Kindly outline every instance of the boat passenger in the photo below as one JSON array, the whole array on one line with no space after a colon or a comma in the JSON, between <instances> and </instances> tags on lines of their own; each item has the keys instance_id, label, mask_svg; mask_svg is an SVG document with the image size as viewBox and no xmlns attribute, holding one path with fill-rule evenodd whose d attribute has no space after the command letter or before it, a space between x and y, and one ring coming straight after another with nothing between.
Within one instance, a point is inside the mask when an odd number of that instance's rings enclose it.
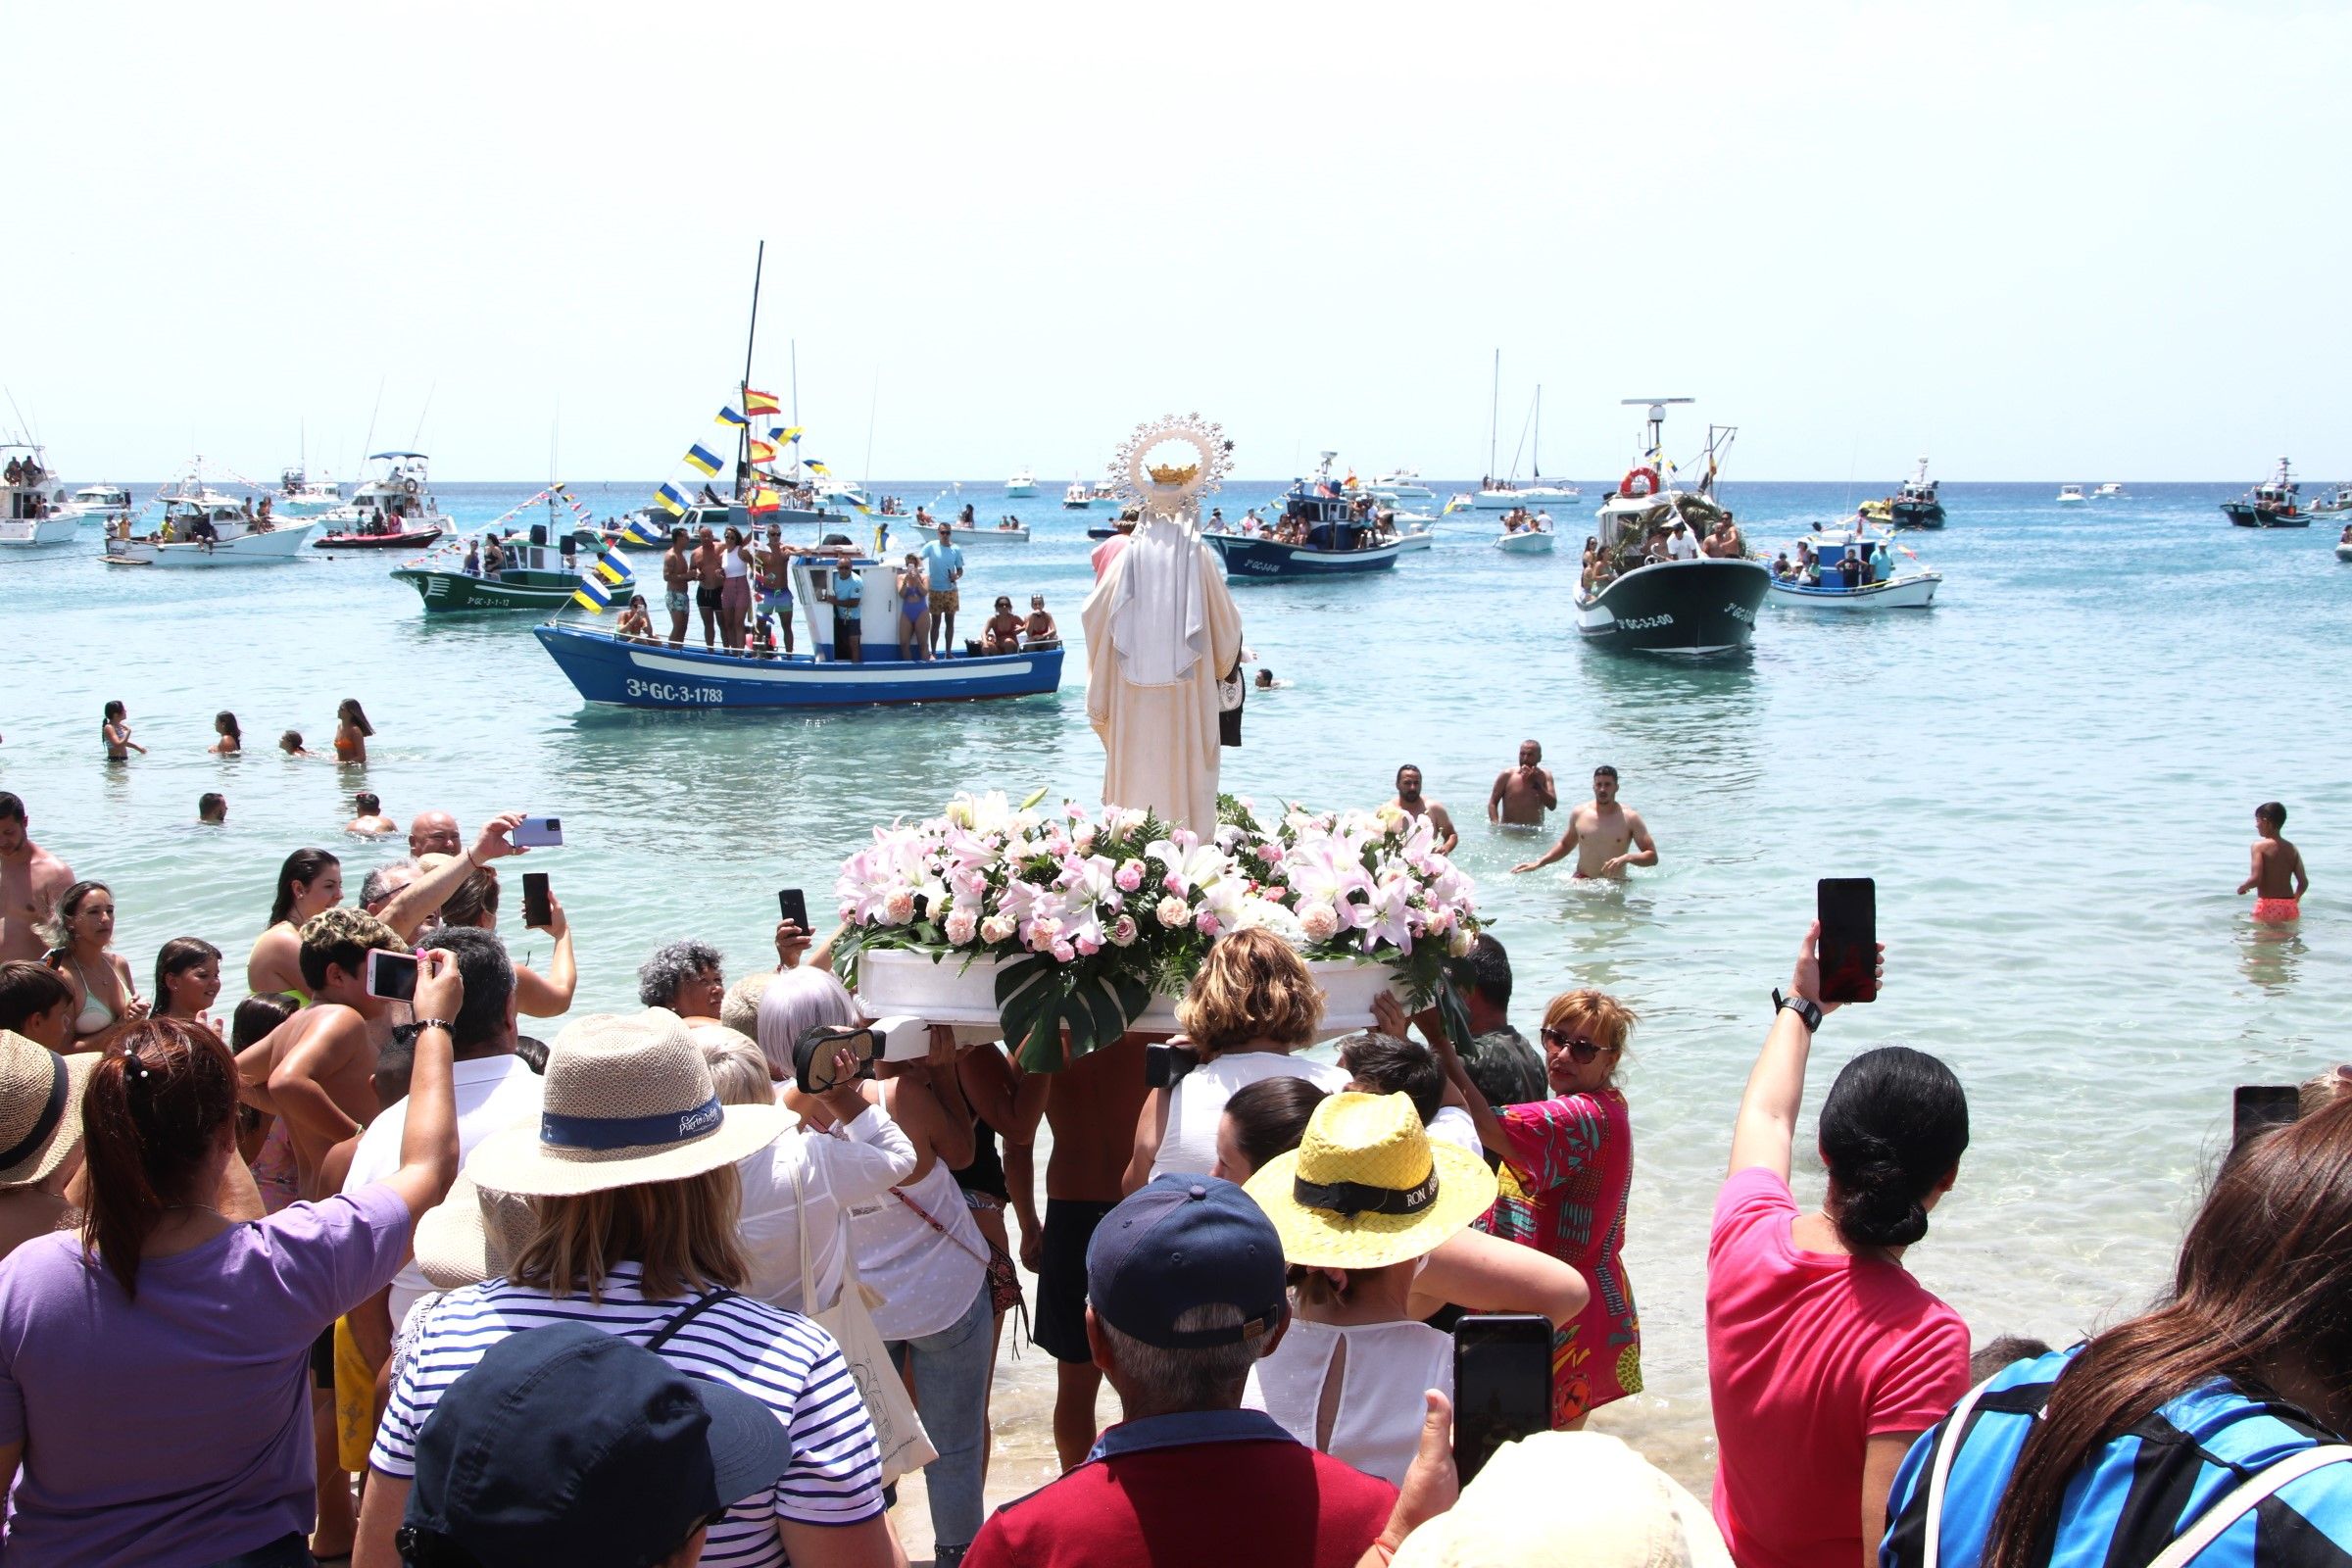
<instances>
[{"instance_id":1,"label":"boat passenger","mask_svg":"<svg viewBox=\"0 0 2352 1568\"><path fill-rule=\"evenodd\" d=\"M902 661L929 660L928 584L918 554L908 552L896 575L896 590L899 602L899 644Z\"/></svg>"},{"instance_id":2,"label":"boat passenger","mask_svg":"<svg viewBox=\"0 0 2352 1568\"><path fill-rule=\"evenodd\" d=\"M1788 581L1796 575L1788 554L1784 551L1777 558L1772 568L1773 577L1777 580Z\"/></svg>"},{"instance_id":3,"label":"boat passenger","mask_svg":"<svg viewBox=\"0 0 2352 1568\"><path fill-rule=\"evenodd\" d=\"M627 640L649 642L655 640L645 598L642 594L633 595L616 627L616 635Z\"/></svg>"},{"instance_id":4,"label":"boat passenger","mask_svg":"<svg viewBox=\"0 0 2352 1568\"><path fill-rule=\"evenodd\" d=\"M482 574L482 560L479 540L469 542L464 561L462 568L465 574L479 578Z\"/></svg>"},{"instance_id":5,"label":"boat passenger","mask_svg":"<svg viewBox=\"0 0 2352 1568\"><path fill-rule=\"evenodd\" d=\"M1882 540L1876 544L1871 554L1870 564L1874 580L1884 582L1891 576L1891 563L1886 544Z\"/></svg>"},{"instance_id":6,"label":"boat passenger","mask_svg":"<svg viewBox=\"0 0 2352 1568\"><path fill-rule=\"evenodd\" d=\"M783 652L791 654L794 644L791 590L788 559L790 552L782 542L779 523L770 521L765 544L759 554L758 610L761 617L771 617L781 630Z\"/></svg>"},{"instance_id":7,"label":"boat passenger","mask_svg":"<svg viewBox=\"0 0 2352 1568\"><path fill-rule=\"evenodd\" d=\"M1017 652L1023 623L1013 612L1009 596L998 596L994 606L995 612L985 626L982 641L982 652L992 654Z\"/></svg>"},{"instance_id":8,"label":"boat passenger","mask_svg":"<svg viewBox=\"0 0 2352 1568\"><path fill-rule=\"evenodd\" d=\"M481 554L481 575L496 577L502 573L506 565L505 553L500 540L493 534L482 541Z\"/></svg>"},{"instance_id":9,"label":"boat passenger","mask_svg":"<svg viewBox=\"0 0 2352 1568\"><path fill-rule=\"evenodd\" d=\"M836 662L861 662L861 641L862 584L849 559L845 558L836 563L836 576L832 584L818 590L820 599L833 607Z\"/></svg>"},{"instance_id":10,"label":"boat passenger","mask_svg":"<svg viewBox=\"0 0 2352 1568\"><path fill-rule=\"evenodd\" d=\"M1059 647L1058 629L1054 617L1046 612L1044 595L1032 594L1031 611L1024 624L1025 645L1033 650Z\"/></svg>"}]
</instances>

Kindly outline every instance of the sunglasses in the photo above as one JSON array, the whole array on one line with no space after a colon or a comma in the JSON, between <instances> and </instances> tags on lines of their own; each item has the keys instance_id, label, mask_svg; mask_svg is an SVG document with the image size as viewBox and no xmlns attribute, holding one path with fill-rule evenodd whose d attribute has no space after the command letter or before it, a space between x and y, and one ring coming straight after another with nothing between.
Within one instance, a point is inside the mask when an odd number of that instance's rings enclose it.
<instances>
[{"instance_id":1,"label":"sunglasses","mask_svg":"<svg viewBox=\"0 0 2352 1568\"><path fill-rule=\"evenodd\" d=\"M1615 1050L1581 1036L1572 1036L1566 1032L1545 1026L1539 1031L1547 1049L1566 1052L1577 1065L1589 1064L1604 1050Z\"/></svg>"}]
</instances>

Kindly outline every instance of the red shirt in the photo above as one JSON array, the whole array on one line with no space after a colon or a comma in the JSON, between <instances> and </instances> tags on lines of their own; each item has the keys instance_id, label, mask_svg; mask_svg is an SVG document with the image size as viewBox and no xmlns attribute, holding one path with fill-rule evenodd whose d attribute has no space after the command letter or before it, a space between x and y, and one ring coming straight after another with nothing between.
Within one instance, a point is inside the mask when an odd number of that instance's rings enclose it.
<instances>
[{"instance_id":1,"label":"red shirt","mask_svg":"<svg viewBox=\"0 0 2352 1568\"><path fill-rule=\"evenodd\" d=\"M1969 1336L1962 1319L1894 1261L1798 1250L1789 1230L1799 1211L1786 1181L1768 1168L1752 1167L1730 1176L1719 1193L1711 1235L1706 1295L1708 1370L1720 1454L1712 1509L1739 1568L1853 1568L1861 1559L1861 1483L1866 1443L1871 1436L1923 1431L1942 1418L1968 1387Z\"/></svg>"},{"instance_id":2,"label":"red shirt","mask_svg":"<svg viewBox=\"0 0 2352 1568\"><path fill-rule=\"evenodd\" d=\"M1113 1568L1122 1564L1205 1564L1220 1568L1351 1568L1387 1525L1397 1492L1387 1483L1296 1442L1261 1411L1189 1412L1125 1423L1107 1430L1087 1462L1047 1487L1001 1508L984 1523L964 1559L965 1568Z\"/></svg>"}]
</instances>

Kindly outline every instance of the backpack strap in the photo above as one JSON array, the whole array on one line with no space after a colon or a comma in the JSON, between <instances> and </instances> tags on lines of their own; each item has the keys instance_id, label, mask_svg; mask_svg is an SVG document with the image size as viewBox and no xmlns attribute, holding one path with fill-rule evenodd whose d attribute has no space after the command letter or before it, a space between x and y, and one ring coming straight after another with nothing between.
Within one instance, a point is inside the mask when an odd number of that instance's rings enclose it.
<instances>
[{"instance_id":1,"label":"backpack strap","mask_svg":"<svg viewBox=\"0 0 2352 1568\"><path fill-rule=\"evenodd\" d=\"M2265 1468L2219 1500L2152 1561L2148 1568L2182 1568L2263 1500L2296 1480L2326 1466L2352 1460L2352 1446L2323 1445L2299 1451Z\"/></svg>"},{"instance_id":2,"label":"backpack strap","mask_svg":"<svg viewBox=\"0 0 2352 1568\"><path fill-rule=\"evenodd\" d=\"M695 1318L710 1308L739 1293L721 1286L702 1296L673 1315L644 1346L647 1350L657 1352Z\"/></svg>"},{"instance_id":3,"label":"backpack strap","mask_svg":"<svg viewBox=\"0 0 2352 1568\"><path fill-rule=\"evenodd\" d=\"M1938 1568L1941 1519L1949 1475L1957 1453L1964 1441L1967 1424L1992 1380L1988 1378L1964 1395L1947 1416L1934 1451L1929 1477L1923 1531L1921 1568Z\"/></svg>"}]
</instances>

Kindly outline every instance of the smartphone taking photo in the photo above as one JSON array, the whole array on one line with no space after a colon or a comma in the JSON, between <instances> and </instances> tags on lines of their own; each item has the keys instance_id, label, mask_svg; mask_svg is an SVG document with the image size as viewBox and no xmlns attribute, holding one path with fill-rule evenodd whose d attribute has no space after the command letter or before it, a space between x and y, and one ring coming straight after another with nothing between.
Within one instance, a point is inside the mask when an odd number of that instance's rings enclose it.
<instances>
[{"instance_id":1,"label":"smartphone taking photo","mask_svg":"<svg viewBox=\"0 0 2352 1568\"><path fill-rule=\"evenodd\" d=\"M387 1000L413 1003L416 993L420 960L413 954L371 949L367 956L364 974L364 987L367 994Z\"/></svg>"},{"instance_id":2,"label":"smartphone taking photo","mask_svg":"<svg viewBox=\"0 0 2352 1568\"><path fill-rule=\"evenodd\" d=\"M552 922L552 910L549 887L549 874L542 872L530 871L522 875L523 894L522 916L524 926L529 929L546 929Z\"/></svg>"},{"instance_id":3,"label":"smartphone taking photo","mask_svg":"<svg viewBox=\"0 0 2352 1568\"><path fill-rule=\"evenodd\" d=\"M795 887L780 890L778 896L781 918L805 932L811 931L804 891Z\"/></svg>"},{"instance_id":4,"label":"smartphone taking photo","mask_svg":"<svg viewBox=\"0 0 2352 1568\"><path fill-rule=\"evenodd\" d=\"M1460 1317L1453 1331L1454 1378L1454 1455L1460 1485L1467 1486L1501 1445L1550 1429L1551 1322L1536 1314L1470 1314Z\"/></svg>"},{"instance_id":5,"label":"smartphone taking photo","mask_svg":"<svg viewBox=\"0 0 2352 1568\"><path fill-rule=\"evenodd\" d=\"M1875 880L1871 878L1824 878L1817 883L1817 916L1820 922L1819 958L1822 1003L1855 1004L1872 1002L1876 996L1877 941L1875 931Z\"/></svg>"},{"instance_id":6,"label":"smartphone taking photo","mask_svg":"<svg viewBox=\"0 0 2352 1568\"><path fill-rule=\"evenodd\" d=\"M554 816L526 816L514 827L510 840L517 849L561 847L564 843L562 818Z\"/></svg>"}]
</instances>

